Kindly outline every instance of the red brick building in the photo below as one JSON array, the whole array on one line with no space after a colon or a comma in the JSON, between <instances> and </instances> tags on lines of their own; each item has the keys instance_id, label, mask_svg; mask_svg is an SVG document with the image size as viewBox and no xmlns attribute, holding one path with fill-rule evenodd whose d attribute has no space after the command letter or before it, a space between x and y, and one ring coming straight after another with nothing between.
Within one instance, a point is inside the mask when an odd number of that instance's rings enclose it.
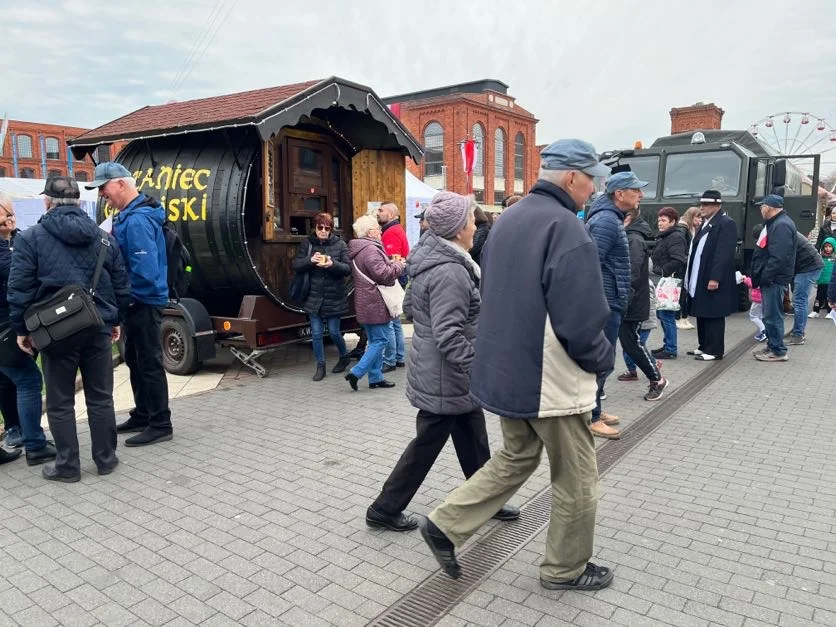
<instances>
[{"instance_id":1,"label":"red brick building","mask_svg":"<svg viewBox=\"0 0 836 627\"><path fill-rule=\"evenodd\" d=\"M91 160L80 161L73 159L67 145L67 141L90 130L82 128L16 120L9 120L6 134L2 141L2 155L0 155L0 177L25 178L48 178L55 175L73 175L79 182L92 180L95 165ZM102 147L97 154L97 161L107 161L116 156L124 143ZM17 166L15 169L15 144L17 149Z\"/></svg>"},{"instance_id":2,"label":"red brick building","mask_svg":"<svg viewBox=\"0 0 836 627\"><path fill-rule=\"evenodd\" d=\"M477 152L473 178L473 188L477 202L485 206L500 205L505 197L515 194L524 194L535 182L539 167L539 156L535 142L535 128L537 121L533 114L517 104L508 93L508 85L497 80L486 79L472 82L388 97L384 101L425 148L425 157L419 166L408 160L408 170L431 187L466 194L467 181L463 166L461 142L467 139L476 139Z\"/></svg>"},{"instance_id":3,"label":"red brick building","mask_svg":"<svg viewBox=\"0 0 836 627\"><path fill-rule=\"evenodd\" d=\"M713 103L704 104L703 102L698 102L690 106L670 109L671 127L671 134L703 130L721 129L722 118L724 114L724 110Z\"/></svg>"}]
</instances>

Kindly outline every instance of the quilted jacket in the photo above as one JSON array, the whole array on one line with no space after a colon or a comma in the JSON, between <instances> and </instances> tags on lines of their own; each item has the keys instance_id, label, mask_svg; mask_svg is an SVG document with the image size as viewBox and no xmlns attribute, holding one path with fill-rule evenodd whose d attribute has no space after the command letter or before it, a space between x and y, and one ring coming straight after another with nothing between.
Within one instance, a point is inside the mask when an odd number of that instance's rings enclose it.
<instances>
[{"instance_id":1,"label":"quilted jacket","mask_svg":"<svg viewBox=\"0 0 836 627\"><path fill-rule=\"evenodd\" d=\"M310 291L302 307L306 313L326 318L339 316L347 312L346 279L352 272L346 243L333 233L328 240L322 241L315 234L311 234L308 239L300 243L292 265L295 272L308 272L310 276ZM310 262L310 258L317 252L330 256L334 264L328 268L322 268Z\"/></svg>"},{"instance_id":2,"label":"quilted jacket","mask_svg":"<svg viewBox=\"0 0 836 627\"><path fill-rule=\"evenodd\" d=\"M392 318L381 295L376 286L377 284L390 286L394 285L398 278L403 273L404 263L392 261L388 258L381 242L370 238L354 238L348 245L349 256L357 268L352 265L356 318L362 324L384 324L390 322ZM376 283L373 284L359 274L358 269L367 277Z\"/></svg>"},{"instance_id":3,"label":"quilted jacket","mask_svg":"<svg viewBox=\"0 0 836 627\"><path fill-rule=\"evenodd\" d=\"M605 296L611 310L623 313L627 308L630 292L631 275L629 249L627 238L623 223L624 215L607 195L603 194L594 201L587 218L587 229L592 239L597 245Z\"/></svg>"},{"instance_id":4,"label":"quilted jacket","mask_svg":"<svg viewBox=\"0 0 836 627\"><path fill-rule=\"evenodd\" d=\"M118 324L130 301L130 285L124 262L116 240L102 231L88 215L77 206L60 206L47 212L36 225L22 232L15 238L10 270L7 296L10 307L11 324L18 336L27 334L23 318L24 312L29 305L50 297L62 287L73 284L86 287L91 285L101 243L104 237L110 245L94 297L97 306L108 331L111 326Z\"/></svg>"}]
</instances>

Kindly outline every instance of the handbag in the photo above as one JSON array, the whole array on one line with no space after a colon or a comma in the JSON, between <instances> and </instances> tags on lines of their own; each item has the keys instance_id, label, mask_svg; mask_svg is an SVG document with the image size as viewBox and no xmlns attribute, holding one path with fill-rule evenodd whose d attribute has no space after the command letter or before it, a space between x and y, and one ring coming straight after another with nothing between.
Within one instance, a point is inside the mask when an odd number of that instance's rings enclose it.
<instances>
[{"instance_id":1,"label":"handbag","mask_svg":"<svg viewBox=\"0 0 836 627\"><path fill-rule=\"evenodd\" d=\"M657 310L668 311L680 311L681 279L670 277L662 277L656 286L655 291L658 301Z\"/></svg>"},{"instance_id":2,"label":"handbag","mask_svg":"<svg viewBox=\"0 0 836 627\"><path fill-rule=\"evenodd\" d=\"M308 297L310 290L310 271L306 272L296 271L291 283L289 294L291 299L292 300L298 303L303 303ZM308 249L308 256L310 253L311 248L309 244Z\"/></svg>"},{"instance_id":3,"label":"handbag","mask_svg":"<svg viewBox=\"0 0 836 627\"><path fill-rule=\"evenodd\" d=\"M0 366L9 367L22 367L26 365L26 360L31 358L29 355L20 349L17 343L17 335L10 325L6 324L0 332Z\"/></svg>"},{"instance_id":4,"label":"handbag","mask_svg":"<svg viewBox=\"0 0 836 627\"><path fill-rule=\"evenodd\" d=\"M390 314L394 318L400 316L403 311L403 302L405 294L404 289L397 280L392 286L380 285L373 281L360 270L354 260L353 263L354 267L360 276L373 285L378 289Z\"/></svg>"},{"instance_id":5,"label":"handbag","mask_svg":"<svg viewBox=\"0 0 836 627\"><path fill-rule=\"evenodd\" d=\"M27 308L24 314L24 321L32 342L36 348L48 354L58 352L62 346L66 346L73 337L83 331L103 327L104 323L95 304L94 296L110 243L106 238L101 238L97 262L90 289L75 285L69 285L61 288L50 298L34 303Z\"/></svg>"}]
</instances>

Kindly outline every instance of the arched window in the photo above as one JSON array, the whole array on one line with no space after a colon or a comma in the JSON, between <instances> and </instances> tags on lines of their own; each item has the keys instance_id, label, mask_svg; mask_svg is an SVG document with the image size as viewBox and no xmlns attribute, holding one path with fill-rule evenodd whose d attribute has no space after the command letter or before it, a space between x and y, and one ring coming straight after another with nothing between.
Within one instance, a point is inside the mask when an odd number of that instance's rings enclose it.
<instances>
[{"instance_id":1,"label":"arched window","mask_svg":"<svg viewBox=\"0 0 836 627\"><path fill-rule=\"evenodd\" d=\"M78 181L82 182L86 182L89 181L88 173L84 171L77 171L74 178Z\"/></svg>"},{"instance_id":2,"label":"arched window","mask_svg":"<svg viewBox=\"0 0 836 627\"><path fill-rule=\"evenodd\" d=\"M32 138L27 135L18 135L17 140L18 158L25 158L29 159L33 158L32 142Z\"/></svg>"},{"instance_id":3,"label":"arched window","mask_svg":"<svg viewBox=\"0 0 836 627\"><path fill-rule=\"evenodd\" d=\"M424 131L423 140L425 150L424 161L424 176L440 176L443 172L442 167L444 163L443 147L444 141L444 130L440 123L436 122L431 122L426 127Z\"/></svg>"},{"instance_id":4,"label":"arched window","mask_svg":"<svg viewBox=\"0 0 836 627\"><path fill-rule=\"evenodd\" d=\"M515 139L514 166L514 179L524 180L525 158L524 156L525 152L525 139L523 133L518 132Z\"/></svg>"},{"instance_id":5,"label":"arched window","mask_svg":"<svg viewBox=\"0 0 836 627\"><path fill-rule=\"evenodd\" d=\"M6 176L6 172L5 167L1 166L0 167L0 177L4 177Z\"/></svg>"},{"instance_id":6,"label":"arched window","mask_svg":"<svg viewBox=\"0 0 836 627\"><path fill-rule=\"evenodd\" d=\"M45 141L46 145L46 158L54 160L60 159L60 151L59 142L57 138L53 137L47 137Z\"/></svg>"},{"instance_id":7,"label":"arched window","mask_svg":"<svg viewBox=\"0 0 836 627\"><path fill-rule=\"evenodd\" d=\"M33 168L21 168L19 174L20 174L20 178L35 178L35 172Z\"/></svg>"},{"instance_id":8,"label":"arched window","mask_svg":"<svg viewBox=\"0 0 836 627\"><path fill-rule=\"evenodd\" d=\"M481 124L475 123L472 129L472 139L476 142L475 149L475 162L473 172L473 176L484 176L484 168L483 161L484 153L485 135L484 130Z\"/></svg>"},{"instance_id":9,"label":"arched window","mask_svg":"<svg viewBox=\"0 0 836 627\"><path fill-rule=\"evenodd\" d=\"M96 148L96 162L99 163L107 162L111 160L110 145L101 145Z\"/></svg>"},{"instance_id":10,"label":"arched window","mask_svg":"<svg viewBox=\"0 0 836 627\"><path fill-rule=\"evenodd\" d=\"M495 171L494 174L495 178L504 179L506 162L505 157L505 132L500 126L495 130L494 151L495 155L494 162Z\"/></svg>"}]
</instances>

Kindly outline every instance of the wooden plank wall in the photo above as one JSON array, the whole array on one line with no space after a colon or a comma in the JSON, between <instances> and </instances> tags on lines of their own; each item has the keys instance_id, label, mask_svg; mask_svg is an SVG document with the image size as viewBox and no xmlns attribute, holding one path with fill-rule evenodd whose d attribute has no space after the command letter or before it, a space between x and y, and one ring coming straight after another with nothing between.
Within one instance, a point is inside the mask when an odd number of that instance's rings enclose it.
<instances>
[{"instance_id":1,"label":"wooden plank wall","mask_svg":"<svg viewBox=\"0 0 836 627\"><path fill-rule=\"evenodd\" d=\"M355 220L367 212L367 202L390 200L396 203L400 209L402 223L405 215L406 190L405 169L405 155L395 151L373 150L362 150L352 158L352 184L353 216Z\"/></svg>"}]
</instances>

